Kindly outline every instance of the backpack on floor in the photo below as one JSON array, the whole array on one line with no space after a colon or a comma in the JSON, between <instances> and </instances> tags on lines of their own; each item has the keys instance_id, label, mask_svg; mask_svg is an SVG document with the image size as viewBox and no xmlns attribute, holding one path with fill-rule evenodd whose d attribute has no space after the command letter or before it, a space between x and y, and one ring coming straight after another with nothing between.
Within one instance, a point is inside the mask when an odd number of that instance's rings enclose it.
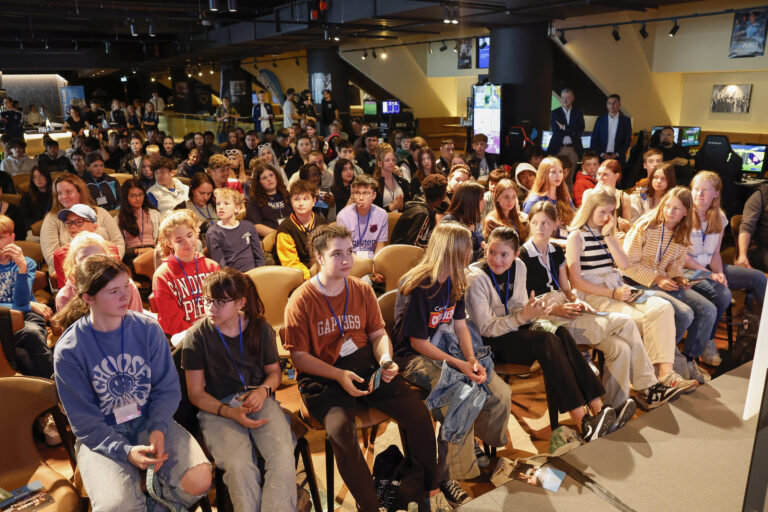
<instances>
[{"instance_id":1,"label":"backpack on floor","mask_svg":"<svg viewBox=\"0 0 768 512\"><path fill-rule=\"evenodd\" d=\"M392 445L375 457L373 468L373 476L380 507L384 507L390 512L401 510L407 510L410 502L418 502L420 511L429 511L429 496L428 491L424 489L424 468L417 462L405 458L397 446Z\"/></svg>"},{"instance_id":2,"label":"backpack on floor","mask_svg":"<svg viewBox=\"0 0 768 512\"><path fill-rule=\"evenodd\" d=\"M715 378L753 360L755 351L759 324L759 317L751 313L745 313L742 321L739 325L737 337L731 349L725 355L721 363L712 375Z\"/></svg>"}]
</instances>

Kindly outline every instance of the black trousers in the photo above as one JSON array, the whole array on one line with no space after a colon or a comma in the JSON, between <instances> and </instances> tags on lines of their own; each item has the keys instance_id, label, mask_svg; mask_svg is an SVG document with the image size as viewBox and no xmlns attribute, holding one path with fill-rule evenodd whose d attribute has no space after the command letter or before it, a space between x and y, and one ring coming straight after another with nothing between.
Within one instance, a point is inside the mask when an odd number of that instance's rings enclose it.
<instances>
[{"instance_id":1,"label":"black trousers","mask_svg":"<svg viewBox=\"0 0 768 512\"><path fill-rule=\"evenodd\" d=\"M379 410L392 418L405 430L410 456L425 469L425 490L437 489L436 454L435 436L430 415L418 392L411 389L399 375L389 383L381 382L380 387L369 395L357 398L350 395L336 382L302 373L299 377L299 388L308 410L313 417L323 423L333 448L340 474L356 501L360 510L366 512L377 512L379 505L371 473L359 448L355 431L355 408L359 404ZM369 344L346 357L339 358L334 366L353 371L367 382L378 367Z\"/></svg>"},{"instance_id":2,"label":"black trousers","mask_svg":"<svg viewBox=\"0 0 768 512\"><path fill-rule=\"evenodd\" d=\"M531 364L535 361L539 361L544 377L547 397L551 416L553 410L564 413L584 405L606 393L603 386L592 371L579 350L575 341L566 328L561 326L554 334L548 332L523 329L510 332L502 336L491 338L483 337L484 344L492 348L495 362L516 364ZM553 426L557 425L557 418L550 418Z\"/></svg>"}]
</instances>

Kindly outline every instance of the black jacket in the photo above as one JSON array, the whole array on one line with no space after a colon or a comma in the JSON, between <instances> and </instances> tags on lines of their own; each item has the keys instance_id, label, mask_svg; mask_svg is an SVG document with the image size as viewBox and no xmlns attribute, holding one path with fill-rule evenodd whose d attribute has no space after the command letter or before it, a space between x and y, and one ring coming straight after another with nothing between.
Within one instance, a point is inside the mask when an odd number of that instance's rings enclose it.
<instances>
[{"instance_id":1,"label":"black jacket","mask_svg":"<svg viewBox=\"0 0 768 512\"><path fill-rule=\"evenodd\" d=\"M392 244L401 244L414 245L418 247L426 248L432 232L436 224L436 220L435 211L431 209L425 200L421 199L416 199L405 204L404 212L395 225L393 231L390 242Z\"/></svg>"}]
</instances>

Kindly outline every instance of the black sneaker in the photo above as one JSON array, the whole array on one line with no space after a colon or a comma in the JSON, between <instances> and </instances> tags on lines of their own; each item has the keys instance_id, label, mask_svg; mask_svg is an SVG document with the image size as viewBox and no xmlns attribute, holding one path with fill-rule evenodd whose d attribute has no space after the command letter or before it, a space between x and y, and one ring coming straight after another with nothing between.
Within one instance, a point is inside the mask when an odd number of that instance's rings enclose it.
<instances>
[{"instance_id":1,"label":"black sneaker","mask_svg":"<svg viewBox=\"0 0 768 512\"><path fill-rule=\"evenodd\" d=\"M456 480L448 480L440 483L439 488L446 499L452 506L456 507L468 502L471 499Z\"/></svg>"},{"instance_id":2,"label":"black sneaker","mask_svg":"<svg viewBox=\"0 0 768 512\"><path fill-rule=\"evenodd\" d=\"M610 427L609 432L612 432L622 427L632 419L637 408L634 399L630 398L618 407L615 410L617 418L613 425Z\"/></svg>"},{"instance_id":3,"label":"black sneaker","mask_svg":"<svg viewBox=\"0 0 768 512\"><path fill-rule=\"evenodd\" d=\"M586 414L582 419L582 436L587 443L605 435L609 429L616 421L616 411L609 406L605 405L598 413L593 416Z\"/></svg>"},{"instance_id":4,"label":"black sneaker","mask_svg":"<svg viewBox=\"0 0 768 512\"><path fill-rule=\"evenodd\" d=\"M480 446L476 440L474 443L474 451L477 461L479 469L485 469L489 466L491 462L489 457Z\"/></svg>"},{"instance_id":5,"label":"black sneaker","mask_svg":"<svg viewBox=\"0 0 768 512\"><path fill-rule=\"evenodd\" d=\"M676 398L684 390L678 387L668 387L659 382L639 393L640 399L641 397L640 404L645 410L652 410Z\"/></svg>"}]
</instances>

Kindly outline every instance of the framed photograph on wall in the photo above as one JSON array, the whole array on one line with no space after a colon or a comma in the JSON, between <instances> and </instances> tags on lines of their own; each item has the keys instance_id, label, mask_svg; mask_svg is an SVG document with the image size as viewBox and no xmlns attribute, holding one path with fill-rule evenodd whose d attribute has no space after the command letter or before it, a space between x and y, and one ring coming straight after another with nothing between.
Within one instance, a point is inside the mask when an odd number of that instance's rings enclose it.
<instances>
[{"instance_id":1,"label":"framed photograph on wall","mask_svg":"<svg viewBox=\"0 0 768 512\"><path fill-rule=\"evenodd\" d=\"M746 84L744 85L714 85L713 88L711 103L711 112L720 113L748 113L750 103L752 84Z\"/></svg>"},{"instance_id":2,"label":"framed photograph on wall","mask_svg":"<svg viewBox=\"0 0 768 512\"><path fill-rule=\"evenodd\" d=\"M755 57L764 55L766 40L766 27L768 24L768 9L747 9L735 11L729 53L729 58Z\"/></svg>"},{"instance_id":3,"label":"framed photograph on wall","mask_svg":"<svg viewBox=\"0 0 768 512\"><path fill-rule=\"evenodd\" d=\"M471 69L472 67L473 39L469 38L457 40L458 62L458 69Z\"/></svg>"}]
</instances>

